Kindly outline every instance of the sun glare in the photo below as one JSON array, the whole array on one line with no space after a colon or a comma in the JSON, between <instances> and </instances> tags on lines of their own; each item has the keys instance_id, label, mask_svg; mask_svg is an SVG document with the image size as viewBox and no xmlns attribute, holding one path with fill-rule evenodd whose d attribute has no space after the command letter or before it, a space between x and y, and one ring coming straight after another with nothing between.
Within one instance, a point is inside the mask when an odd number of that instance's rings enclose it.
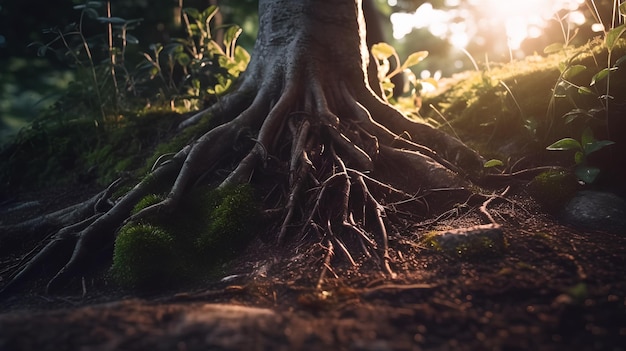
<instances>
[{"instance_id":1,"label":"sun glare","mask_svg":"<svg viewBox=\"0 0 626 351\"><path fill-rule=\"evenodd\" d=\"M464 3L458 0L446 0L446 5L449 9L445 11L436 9L428 1L422 5L413 13L395 13L390 16L393 26L393 34L396 39L401 39L416 28L426 28L435 36L446 39L454 46L463 49L469 44L471 38L485 38L482 40L494 40L490 32L494 31L506 34L508 49L514 51L519 49L523 41L528 38L535 38L541 36L549 21L553 20L558 12L569 14L562 20L572 25L582 25L585 21L584 15L578 10L585 0L532 0L514 1L492 0L469 0Z\"/></svg>"}]
</instances>

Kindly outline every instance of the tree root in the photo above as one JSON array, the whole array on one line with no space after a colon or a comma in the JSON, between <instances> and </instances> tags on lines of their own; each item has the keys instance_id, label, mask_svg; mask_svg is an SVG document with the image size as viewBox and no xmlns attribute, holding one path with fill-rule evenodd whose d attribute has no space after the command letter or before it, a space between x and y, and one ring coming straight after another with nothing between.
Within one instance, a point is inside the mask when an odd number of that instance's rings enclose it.
<instances>
[{"instance_id":1,"label":"tree root","mask_svg":"<svg viewBox=\"0 0 626 351\"><path fill-rule=\"evenodd\" d=\"M326 265L330 267L332 256L339 254L352 265L356 265L355 253L375 259L383 271L393 277L388 241L389 213L406 204L425 211L429 208L426 198L442 193L427 190L435 188L466 189L461 168L469 169L476 178L482 170L482 158L459 141L427 126L408 120L366 88L353 88L343 80L331 85L315 62L301 63L304 57L299 57L286 64L275 65L271 73L265 71L265 65L252 65L245 75L239 89L206 111L199 113L182 124L183 128L197 122L204 113L221 114L221 118L230 118L178 152L172 159L157 166L149 175L115 203L109 204L113 185L102 194L84 203L22 225L19 230L41 221L49 223L47 229L56 231L46 246L13 274L6 290L24 280L36 267L61 254L68 256L67 262L49 282L47 290L51 292L65 285L70 279L83 273L94 253L112 246L117 230L127 221L135 221L171 213L194 186L208 180L219 181L220 187L247 182L276 185L276 179L283 181L277 185L284 193L279 202L283 218L276 238L280 242L299 236L321 242L327 249ZM131 215L132 208L145 196L156 191L155 183L170 183L169 193L163 201ZM236 164L225 178L218 179L216 170ZM245 145L244 156L236 151L233 145ZM264 177L258 170L269 172L271 177ZM261 86L249 82L264 82ZM303 70L296 67L311 67Z\"/></svg>"}]
</instances>

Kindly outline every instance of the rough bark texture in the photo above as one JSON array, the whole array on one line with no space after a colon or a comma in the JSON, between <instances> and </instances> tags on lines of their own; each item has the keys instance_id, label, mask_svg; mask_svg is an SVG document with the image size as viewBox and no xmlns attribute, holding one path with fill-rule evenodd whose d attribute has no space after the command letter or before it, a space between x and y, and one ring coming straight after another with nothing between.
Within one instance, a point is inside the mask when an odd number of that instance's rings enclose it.
<instances>
[{"instance_id":1,"label":"rough bark texture","mask_svg":"<svg viewBox=\"0 0 626 351\"><path fill-rule=\"evenodd\" d=\"M68 234L58 234L50 243L69 240L76 245L67 265L51 280L50 289L80 272L93 251L112 243L114 231L128 218L135 203L149 191L151 182L177 175L168 196L163 202L147 208L130 218L135 220L173 211L194 185L225 164L225 158L236 165L221 185L248 182L263 184L274 183L283 191L278 201L282 219L277 232L279 241L294 237L314 237L327 249L328 261L338 251L351 263L355 253L372 257L380 263L382 269L391 273L387 248L388 213L397 210L396 203L411 204L413 211L443 204L447 197L465 185L461 168L473 172L482 168L482 159L459 141L439 131L407 119L379 98L370 87L367 73L368 55L360 0L261 0L259 6L260 30L251 61L236 90L219 103L184 122L181 129L193 124L207 113L224 122L177 153L173 160L156 169L153 174L106 210L95 210L87 226ZM18 280L44 258L54 253L52 249L45 249L17 273ZM243 158L237 158L232 145L250 145Z\"/></svg>"}]
</instances>

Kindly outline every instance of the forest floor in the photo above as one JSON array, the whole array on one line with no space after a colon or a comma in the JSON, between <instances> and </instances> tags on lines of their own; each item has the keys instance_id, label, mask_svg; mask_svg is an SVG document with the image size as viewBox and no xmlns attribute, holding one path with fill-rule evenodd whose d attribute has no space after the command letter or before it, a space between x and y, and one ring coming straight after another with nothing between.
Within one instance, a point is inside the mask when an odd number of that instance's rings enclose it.
<instances>
[{"instance_id":1,"label":"forest floor","mask_svg":"<svg viewBox=\"0 0 626 351\"><path fill-rule=\"evenodd\" d=\"M406 227L402 236L392 235L390 241L394 279L384 276L378 267L365 263L355 267L344 267L339 263L319 281L322 257L319 247L296 246L277 248L271 243L257 240L238 258L224 267L221 276L203 283L164 292L140 293L121 289L109 282L105 269L75 281L60 294L43 295L47 271L42 270L41 279L0 300L0 350L396 350L626 350L626 235L600 231L580 231L566 226L541 211L519 188L505 199L496 199L488 210L502 226L507 246L501 254L467 257L442 253L424 246L419 240L426 231L468 227L485 222L475 206L469 206L434 224ZM14 220L23 215L46 211L91 195L88 188L24 195L14 201L25 203L37 199L38 203L10 215ZM9 267L34 245L25 244L22 252L0 257L0 287L7 283Z\"/></svg>"}]
</instances>

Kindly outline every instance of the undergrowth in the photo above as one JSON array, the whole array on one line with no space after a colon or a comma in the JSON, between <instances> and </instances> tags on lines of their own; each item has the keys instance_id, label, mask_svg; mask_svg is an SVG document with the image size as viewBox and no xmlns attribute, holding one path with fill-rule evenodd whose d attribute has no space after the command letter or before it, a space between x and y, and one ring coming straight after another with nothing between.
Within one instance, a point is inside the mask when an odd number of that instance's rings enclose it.
<instances>
[{"instance_id":1,"label":"undergrowth","mask_svg":"<svg viewBox=\"0 0 626 351\"><path fill-rule=\"evenodd\" d=\"M215 27L212 20L219 10L215 5L201 11L191 8L184 8L181 15L186 37L172 38L169 42L151 44L148 51L137 59L144 60L137 66L131 66L130 52L138 52L139 39L132 35L133 29L141 23L141 19L127 19L116 17L114 5L109 1L87 1L74 7L77 12L77 22L65 28L50 28L45 31L50 37L49 42L32 44L40 56L55 55L74 69L76 78L57 102L0 149L0 185L15 192L23 187L34 188L43 186L95 182L105 186L126 171L138 171L136 176L141 176L164 154L179 149L199 134L206 132L210 127L208 120L172 138L174 126L181 122L184 115L215 101L232 88L234 81L246 67L250 57L244 49L235 43L242 29L235 25ZM102 33L87 37L83 28L87 23L104 28ZM223 41L217 43L214 31L223 31Z\"/></svg>"}]
</instances>

